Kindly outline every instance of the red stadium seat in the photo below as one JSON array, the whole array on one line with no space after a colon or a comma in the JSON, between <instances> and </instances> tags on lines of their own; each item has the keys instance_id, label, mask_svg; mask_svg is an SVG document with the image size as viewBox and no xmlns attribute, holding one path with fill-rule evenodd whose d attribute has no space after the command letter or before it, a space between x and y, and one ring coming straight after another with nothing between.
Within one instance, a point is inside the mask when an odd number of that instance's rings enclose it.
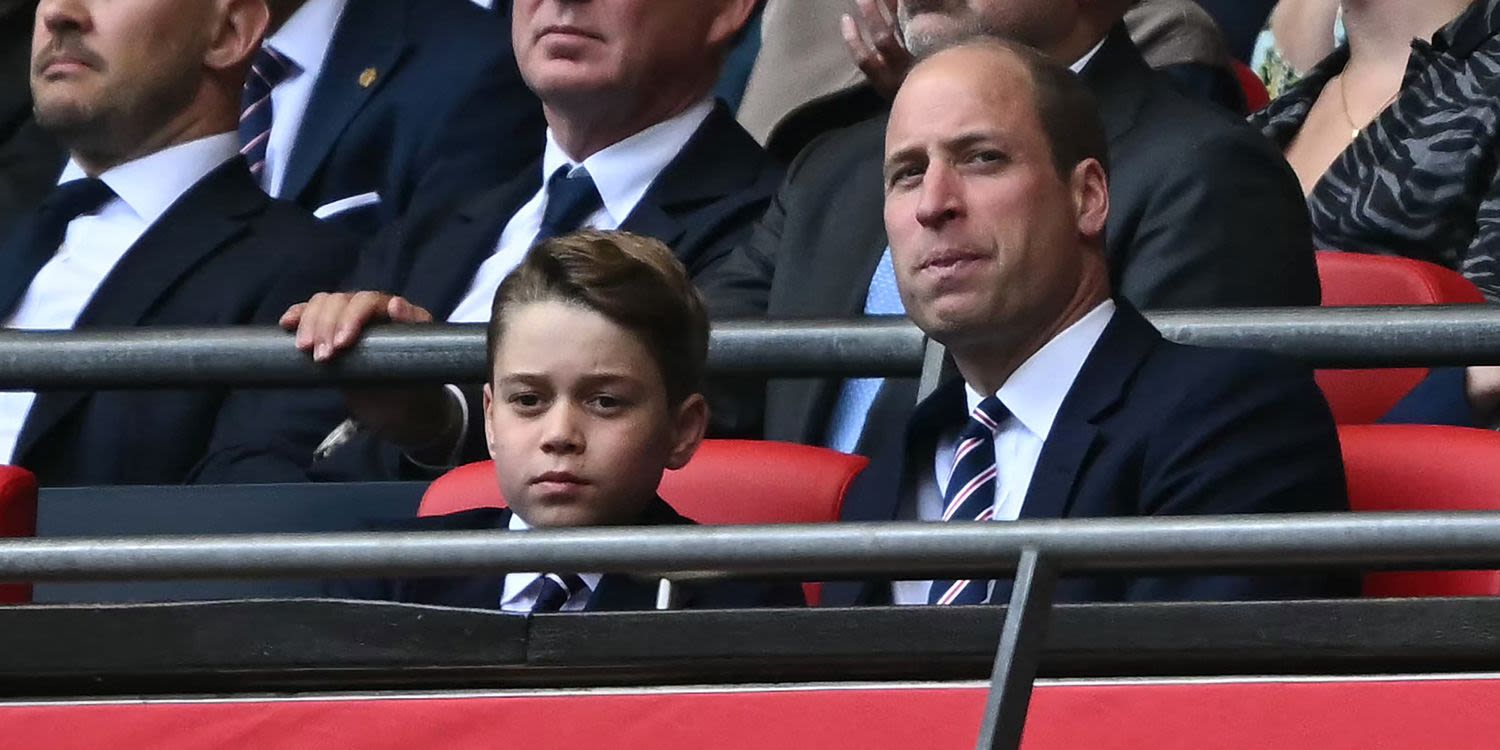
<instances>
[{"instance_id":1,"label":"red stadium seat","mask_svg":"<svg viewBox=\"0 0 1500 750\"><path fill-rule=\"evenodd\" d=\"M1467 428L1421 425L1354 425L1339 427L1352 510L1359 511L1455 511L1500 510L1500 432ZM1378 597L1458 596L1500 596L1500 571L1430 571L1426 572L1376 573L1365 576L1364 595Z\"/></svg>"},{"instance_id":2,"label":"red stadium seat","mask_svg":"<svg viewBox=\"0 0 1500 750\"><path fill-rule=\"evenodd\" d=\"M1270 102L1269 93L1264 83L1251 67L1241 61L1235 60L1232 63L1235 75L1243 92L1246 105L1246 111L1250 113L1256 112L1266 107Z\"/></svg>"},{"instance_id":3,"label":"red stadium seat","mask_svg":"<svg viewBox=\"0 0 1500 750\"><path fill-rule=\"evenodd\" d=\"M0 466L0 537L31 537L35 535L37 514L37 497L38 489L35 477L28 470L11 466ZM30 584L0 584L0 604L30 603L32 591Z\"/></svg>"},{"instance_id":4,"label":"red stadium seat","mask_svg":"<svg viewBox=\"0 0 1500 750\"><path fill-rule=\"evenodd\" d=\"M821 448L774 442L727 440L706 440L686 467L665 473L659 493L682 514L703 524L757 524L837 522L846 492L851 482L869 460ZM504 507L492 460L458 467L435 481L422 498L418 515L437 515L480 507ZM806 584L809 603L818 603L819 586Z\"/></svg>"},{"instance_id":5,"label":"red stadium seat","mask_svg":"<svg viewBox=\"0 0 1500 750\"><path fill-rule=\"evenodd\" d=\"M1404 258L1353 253L1322 251L1316 254L1324 306L1463 304L1476 304L1486 302L1479 289L1458 273L1434 264ZM1323 370L1316 373L1318 382L1339 424L1369 424L1382 417L1427 376L1427 370L1420 368L1367 370Z\"/></svg>"}]
</instances>

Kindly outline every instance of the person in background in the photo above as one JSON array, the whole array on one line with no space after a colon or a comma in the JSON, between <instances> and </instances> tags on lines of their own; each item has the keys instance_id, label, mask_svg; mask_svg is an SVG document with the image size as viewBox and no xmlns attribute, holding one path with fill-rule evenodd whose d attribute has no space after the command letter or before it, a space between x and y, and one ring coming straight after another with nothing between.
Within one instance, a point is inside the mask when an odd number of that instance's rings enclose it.
<instances>
[{"instance_id":1,"label":"person in background","mask_svg":"<svg viewBox=\"0 0 1500 750\"><path fill-rule=\"evenodd\" d=\"M54 185L56 176L66 159L65 151L37 125L34 116L30 85L30 44L37 0L0 0L0 234L21 215L41 202Z\"/></svg>"},{"instance_id":2,"label":"person in background","mask_svg":"<svg viewBox=\"0 0 1500 750\"><path fill-rule=\"evenodd\" d=\"M0 243L0 316L9 329L50 330L132 327L273 324L284 305L338 280L354 262L354 241L293 204L271 200L257 187L239 150L235 129L242 83L268 21L265 0L43 0L37 8L30 70L37 123L68 150L69 160L50 195ZM30 469L42 485L172 484L184 480L219 427L226 390L9 392L0 395L0 461Z\"/></svg>"},{"instance_id":3,"label":"person in background","mask_svg":"<svg viewBox=\"0 0 1500 750\"><path fill-rule=\"evenodd\" d=\"M695 277L727 254L763 213L782 171L711 95L722 61L753 8L753 0L518 0L513 6L513 40L524 78L542 101L548 126L543 157L505 185L409 217L382 233L362 254L358 267L341 291L319 294L287 311L283 325L297 332L296 345L318 362L329 363L356 344L369 324L488 321L495 289L536 242L583 228L629 231L665 241ZM269 403L244 402L243 429L216 447L194 476L200 482L259 482L321 480L373 480L425 475L483 455L477 389L434 384L429 387L272 395Z\"/></svg>"},{"instance_id":4,"label":"person in background","mask_svg":"<svg viewBox=\"0 0 1500 750\"><path fill-rule=\"evenodd\" d=\"M508 40L508 14L485 12L466 0L270 0L273 30L257 53L242 96L239 132L242 149L259 184L272 196L290 199L322 218L367 237L412 210L415 204L441 205L512 179L538 156L544 127L539 102L522 81Z\"/></svg>"},{"instance_id":5,"label":"person in background","mask_svg":"<svg viewBox=\"0 0 1500 750\"><path fill-rule=\"evenodd\" d=\"M1280 146L1299 178L1311 216L1314 244L1320 249L1402 256L1435 263L1462 273L1492 302L1500 302L1500 169L1493 156L1500 143L1500 101L1487 92L1500 81L1500 1L1440 0L1413 4L1402 0L1345 0L1342 13L1349 40L1250 121ZM1398 408L1400 421L1487 424L1500 412L1500 369L1438 370Z\"/></svg>"}]
</instances>

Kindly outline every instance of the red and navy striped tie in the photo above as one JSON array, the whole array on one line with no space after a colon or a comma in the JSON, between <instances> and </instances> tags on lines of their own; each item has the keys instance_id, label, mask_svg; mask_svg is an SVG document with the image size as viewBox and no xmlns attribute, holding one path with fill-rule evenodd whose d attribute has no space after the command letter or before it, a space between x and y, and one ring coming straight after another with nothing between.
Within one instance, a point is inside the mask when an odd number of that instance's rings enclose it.
<instances>
[{"instance_id":1,"label":"red and navy striped tie","mask_svg":"<svg viewBox=\"0 0 1500 750\"><path fill-rule=\"evenodd\" d=\"M272 101L272 90L300 70L297 65L268 46L262 46L253 61L251 71L243 91L241 116L238 130L242 145L241 154L245 156L254 177L263 187L267 187L264 177L269 139L273 122Z\"/></svg>"},{"instance_id":2,"label":"red and navy striped tie","mask_svg":"<svg viewBox=\"0 0 1500 750\"><path fill-rule=\"evenodd\" d=\"M973 411L955 449L955 457L944 495L943 521L990 521L993 517L996 493L997 475L994 440L1000 424L1009 416L1009 412L997 397L991 396L980 403ZM928 599L929 604L947 605L980 604L988 598L990 580L933 580Z\"/></svg>"}]
</instances>

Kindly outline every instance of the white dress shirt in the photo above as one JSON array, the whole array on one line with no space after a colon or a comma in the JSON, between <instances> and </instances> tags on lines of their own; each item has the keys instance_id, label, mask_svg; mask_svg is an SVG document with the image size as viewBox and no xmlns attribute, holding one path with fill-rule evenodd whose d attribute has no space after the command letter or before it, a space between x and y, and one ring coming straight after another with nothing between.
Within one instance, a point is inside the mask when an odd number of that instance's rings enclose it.
<instances>
[{"instance_id":1,"label":"white dress shirt","mask_svg":"<svg viewBox=\"0 0 1500 750\"><path fill-rule=\"evenodd\" d=\"M544 573L529 572L525 573L511 573L506 575L500 597L502 611L530 613L534 606L542 585ZM579 576L588 587L588 591L575 594L566 601L560 611L567 612L581 611L587 606L590 596L597 590L602 579L602 573L580 573ZM512 511L508 527L509 531L527 531L531 527L517 514Z\"/></svg>"},{"instance_id":2,"label":"white dress shirt","mask_svg":"<svg viewBox=\"0 0 1500 750\"><path fill-rule=\"evenodd\" d=\"M271 132L268 140L263 184L272 197L280 197L290 159L318 78L324 66L333 36L348 0L307 0L276 33L267 38L263 44L297 65L297 71L272 90L271 99L273 117Z\"/></svg>"},{"instance_id":3,"label":"white dress shirt","mask_svg":"<svg viewBox=\"0 0 1500 750\"><path fill-rule=\"evenodd\" d=\"M1115 313L1115 302L1107 300L1060 333L1024 362L995 393L1012 415L1002 422L993 442L997 472L993 521L1014 521L1019 517L1039 456L1062 404L1082 368ZM934 458L932 482L920 482L913 497L902 497L901 520L941 521L947 480L952 470L960 428L940 438ZM931 581L906 581L893 583L893 601L898 604L926 604ZM966 400L970 414L985 397L966 384Z\"/></svg>"},{"instance_id":4,"label":"white dress shirt","mask_svg":"<svg viewBox=\"0 0 1500 750\"><path fill-rule=\"evenodd\" d=\"M633 212L662 171L674 160L712 112L712 99L701 102L678 115L597 152L578 165L566 155L549 129L543 156L542 185L536 194L513 215L500 236L495 253L480 266L468 291L447 321L457 323L489 321L494 295L500 283L520 262L540 231L547 201L546 182L558 169L569 167L574 174L581 168L591 176L603 201L603 208L583 221L583 227L605 230L618 229Z\"/></svg>"},{"instance_id":5,"label":"white dress shirt","mask_svg":"<svg viewBox=\"0 0 1500 750\"><path fill-rule=\"evenodd\" d=\"M38 271L14 312L3 325L17 329L71 329L105 279L140 237L185 193L209 173L239 153L238 134L226 133L175 146L114 168L98 176L116 193L96 213L80 216L68 225L64 239L55 256ZM35 398L34 392L0 392L0 462L11 462L21 429ZM77 163L70 160L59 180L59 184L88 177Z\"/></svg>"}]
</instances>

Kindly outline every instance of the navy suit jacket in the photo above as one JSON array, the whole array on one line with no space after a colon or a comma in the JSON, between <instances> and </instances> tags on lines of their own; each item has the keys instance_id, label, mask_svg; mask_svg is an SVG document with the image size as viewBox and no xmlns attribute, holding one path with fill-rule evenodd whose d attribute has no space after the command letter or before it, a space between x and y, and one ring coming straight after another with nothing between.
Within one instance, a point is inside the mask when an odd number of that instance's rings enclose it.
<instances>
[{"instance_id":1,"label":"navy suit jacket","mask_svg":"<svg viewBox=\"0 0 1500 750\"><path fill-rule=\"evenodd\" d=\"M1185 97L1146 65L1122 26L1113 31L1080 77L1098 99L1110 151L1110 211L1106 235L1113 290L1142 309L1318 305L1320 296L1305 200L1286 161L1264 137L1218 107ZM788 178L747 242L700 281L714 318L843 318L862 314L872 276L888 243L883 222L882 160L886 118L882 116L816 140L789 169ZM763 394L741 393L715 402L716 418L725 432L817 445L825 438L841 379L772 379Z\"/></svg>"},{"instance_id":2,"label":"navy suit jacket","mask_svg":"<svg viewBox=\"0 0 1500 750\"><path fill-rule=\"evenodd\" d=\"M243 160L237 157L213 171L188 191L137 241L99 287L75 324L75 329L150 326L272 325L287 307L346 275L356 255L355 238L321 223L294 204L269 199L253 181ZM34 471L42 485L163 484L180 482L203 455L219 423L219 410L226 397L225 388L151 391L40 392L25 422L16 447L15 463ZM12 310L15 300L0 300L0 306Z\"/></svg>"},{"instance_id":3,"label":"navy suit jacket","mask_svg":"<svg viewBox=\"0 0 1500 750\"><path fill-rule=\"evenodd\" d=\"M498 609L505 575L487 576L451 576L405 579L381 579L329 584L329 594L341 598L373 599L432 605L484 609ZM744 579L678 584L680 608L727 609L762 607L802 607L806 603L800 585L793 583L767 583ZM585 607L585 611L631 611L656 609L658 579L642 579L620 574L605 574ZM423 517L380 526L385 531L427 531L506 530L511 518L510 509L484 508L440 516ZM647 509L637 525L693 525L693 521L680 515L665 501L658 498Z\"/></svg>"},{"instance_id":4,"label":"navy suit jacket","mask_svg":"<svg viewBox=\"0 0 1500 750\"><path fill-rule=\"evenodd\" d=\"M1021 519L1045 519L1345 511L1348 506L1339 442L1331 414L1308 369L1263 353L1191 347L1168 342L1128 304L1122 303L1064 399L1041 453L1020 513ZM885 430L869 467L856 481L844 505L844 521L887 521L897 519L901 498L911 496L918 482L930 482L937 439L966 421L967 409L962 380L946 382L917 408L906 431ZM1100 577L1065 579L1058 589L1058 601L1248 600L1346 595L1358 590L1351 580L1335 576L1179 576L1163 577ZM830 583L823 592L829 606L890 603L890 581ZM996 601L1005 602L1010 584L1002 579L996 585Z\"/></svg>"},{"instance_id":5,"label":"navy suit jacket","mask_svg":"<svg viewBox=\"0 0 1500 750\"><path fill-rule=\"evenodd\" d=\"M378 192L381 204L329 218L342 226L368 236L408 211L417 197L437 202L458 199L509 180L540 154L544 129L539 102L522 81L511 48L508 14L483 11L468 0L350 0L339 22L288 162L281 195L312 211L342 199Z\"/></svg>"},{"instance_id":6,"label":"navy suit jacket","mask_svg":"<svg viewBox=\"0 0 1500 750\"><path fill-rule=\"evenodd\" d=\"M732 114L720 103L677 157L662 172L620 229L656 238L669 245L693 276L716 263L743 237L766 206L780 178L780 169L734 120ZM481 264L494 253L500 235L512 216L542 188L540 159L521 176L454 208L417 212L385 231L361 256L358 267L345 288L397 292L430 311L438 321L446 319L461 302ZM311 452L326 435L347 417L341 395L328 391L277 394L265 403L244 399L243 430L219 443L195 475L195 481L210 483L253 483L316 480L335 481L421 478L424 473L408 464L394 447L368 437L357 438L311 467ZM471 394L469 442L462 456L468 461L486 458L478 393Z\"/></svg>"}]
</instances>

